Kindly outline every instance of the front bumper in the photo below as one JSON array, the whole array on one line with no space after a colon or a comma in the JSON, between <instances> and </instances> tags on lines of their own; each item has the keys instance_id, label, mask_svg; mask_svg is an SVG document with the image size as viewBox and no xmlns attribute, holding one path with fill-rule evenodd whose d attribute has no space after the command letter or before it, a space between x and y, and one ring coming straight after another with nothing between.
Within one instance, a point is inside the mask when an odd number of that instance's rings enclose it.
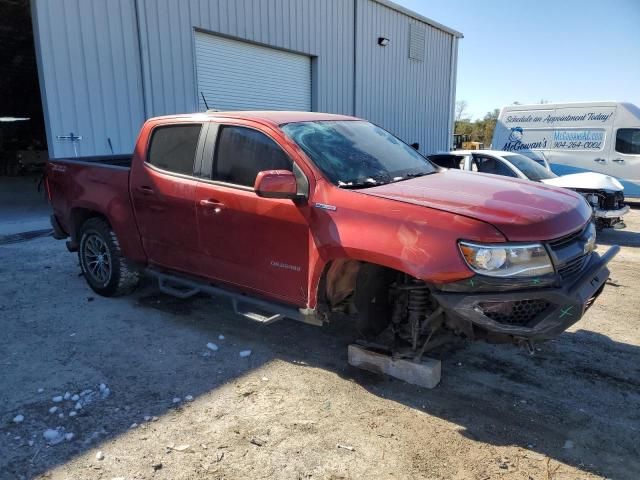
<instances>
[{"instance_id":1,"label":"front bumper","mask_svg":"<svg viewBox=\"0 0 640 480\"><path fill-rule=\"evenodd\" d=\"M594 216L597 218L611 219L616 218L620 218L627 214L630 210L630 206L627 205L622 208L614 210L605 210L597 208L594 209Z\"/></svg>"},{"instance_id":2,"label":"front bumper","mask_svg":"<svg viewBox=\"0 0 640 480\"><path fill-rule=\"evenodd\" d=\"M610 273L606 265L619 251L619 246L613 246L601 256L594 253L576 278L558 287L544 288L531 288L512 291L476 292L471 281L467 292L448 292L433 289L432 294L448 314L471 322L475 325L491 333L507 335L518 339L535 340L546 340L556 337L579 320L601 292ZM529 305L540 306L541 310L532 318L524 323L522 321L523 316L514 316L518 322L505 321L506 315L498 316L488 313L486 305L506 306L511 309L530 308Z\"/></svg>"}]
</instances>

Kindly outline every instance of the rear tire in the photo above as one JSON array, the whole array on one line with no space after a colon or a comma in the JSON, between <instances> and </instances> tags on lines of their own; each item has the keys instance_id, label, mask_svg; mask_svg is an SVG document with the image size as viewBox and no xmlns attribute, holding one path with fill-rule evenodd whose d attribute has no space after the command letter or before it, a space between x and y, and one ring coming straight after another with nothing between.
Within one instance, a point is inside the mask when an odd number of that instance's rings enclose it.
<instances>
[{"instance_id":1,"label":"rear tire","mask_svg":"<svg viewBox=\"0 0 640 480\"><path fill-rule=\"evenodd\" d=\"M138 286L140 274L133 264L124 257L115 234L108 222L101 218L90 218L81 226L78 254L82 272L91 289L101 296L118 296L130 293Z\"/></svg>"}]
</instances>

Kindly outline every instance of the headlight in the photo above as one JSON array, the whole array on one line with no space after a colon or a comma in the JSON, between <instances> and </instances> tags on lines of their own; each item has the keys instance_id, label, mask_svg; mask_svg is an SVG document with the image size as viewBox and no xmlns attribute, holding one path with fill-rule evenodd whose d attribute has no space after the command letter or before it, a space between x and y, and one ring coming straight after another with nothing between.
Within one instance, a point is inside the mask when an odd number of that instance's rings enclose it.
<instances>
[{"instance_id":1,"label":"headlight","mask_svg":"<svg viewBox=\"0 0 640 480\"><path fill-rule=\"evenodd\" d=\"M552 263L544 247L540 244L480 244L461 241L459 247L467 263L472 270L483 275L498 277L529 277L547 274L555 272Z\"/></svg>"}]
</instances>

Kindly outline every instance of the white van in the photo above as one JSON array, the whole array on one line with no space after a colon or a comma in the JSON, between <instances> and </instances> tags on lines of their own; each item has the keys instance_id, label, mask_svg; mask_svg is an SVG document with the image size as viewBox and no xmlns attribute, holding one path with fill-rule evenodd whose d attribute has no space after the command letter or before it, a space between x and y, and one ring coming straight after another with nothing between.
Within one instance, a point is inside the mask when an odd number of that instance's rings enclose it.
<instances>
[{"instance_id":1,"label":"white van","mask_svg":"<svg viewBox=\"0 0 640 480\"><path fill-rule=\"evenodd\" d=\"M513 105L502 108L493 136L492 148L524 154L551 168L554 173L562 175L587 171L594 171L618 178L623 185L625 197L640 199L640 109L633 104L616 102L584 102L576 103L525 105Z\"/></svg>"}]
</instances>

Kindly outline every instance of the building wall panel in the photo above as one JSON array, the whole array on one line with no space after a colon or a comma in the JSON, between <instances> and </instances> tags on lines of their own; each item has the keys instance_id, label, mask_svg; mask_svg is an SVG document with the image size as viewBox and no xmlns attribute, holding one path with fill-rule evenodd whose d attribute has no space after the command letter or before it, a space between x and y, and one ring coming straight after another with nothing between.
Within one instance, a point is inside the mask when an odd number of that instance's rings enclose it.
<instances>
[{"instance_id":1,"label":"building wall panel","mask_svg":"<svg viewBox=\"0 0 640 480\"><path fill-rule=\"evenodd\" d=\"M236 0L138 0L143 54L148 58L142 60L150 73L144 77L150 81L147 111L150 116L199 110L198 92L196 88L194 38L195 29L292 51L317 58L314 65L317 70L317 81L314 87L314 105L317 110L353 114L353 25L354 3L350 0Z\"/></svg>"},{"instance_id":2,"label":"building wall panel","mask_svg":"<svg viewBox=\"0 0 640 480\"><path fill-rule=\"evenodd\" d=\"M32 9L36 34L36 49L50 156L56 157L127 153L131 152L138 130L144 119L140 65L137 43L137 29L135 19L134 0L87 1L83 0L34 0ZM56 137L71 134L83 137L80 141L74 142Z\"/></svg>"},{"instance_id":3,"label":"building wall panel","mask_svg":"<svg viewBox=\"0 0 640 480\"><path fill-rule=\"evenodd\" d=\"M409 143L418 142L422 152L433 152L449 148L451 117L450 98L452 83L451 59L454 52L454 36L449 33L408 16L383 4L369 0L357 0L356 13L357 18L356 49L356 114L382 126ZM415 24L426 29L423 61L409 58L410 24ZM379 37L389 38L390 42L386 47L379 46L377 41Z\"/></svg>"}]
</instances>

